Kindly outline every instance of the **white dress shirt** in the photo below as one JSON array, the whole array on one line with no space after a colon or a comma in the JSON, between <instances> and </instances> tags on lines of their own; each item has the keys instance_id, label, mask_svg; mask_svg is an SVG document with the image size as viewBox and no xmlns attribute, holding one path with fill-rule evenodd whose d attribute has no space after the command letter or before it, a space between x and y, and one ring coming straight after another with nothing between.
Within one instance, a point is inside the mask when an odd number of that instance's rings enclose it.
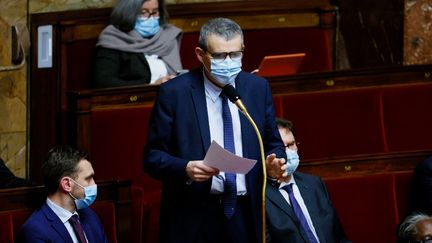
<instances>
[{"instance_id":1,"label":"white dress shirt","mask_svg":"<svg viewBox=\"0 0 432 243\"><path fill-rule=\"evenodd\" d=\"M162 77L166 76L168 75L168 71L165 62L156 55L145 55L147 62L148 62L151 74L151 78L150 83L151 84L155 83L155 81Z\"/></svg>"},{"instance_id":2,"label":"white dress shirt","mask_svg":"<svg viewBox=\"0 0 432 243\"><path fill-rule=\"evenodd\" d=\"M216 141L219 145L224 146L223 129L222 106L222 98L220 97L221 89L209 81L203 72L207 109L209 124L211 141ZM240 121L239 112L236 106L232 102L228 102L229 107L231 112L233 127L235 151L237 156L243 156L242 145L242 138ZM211 193L214 194L220 194L224 192L224 187L225 173L221 171L218 176L213 176L212 180ZM236 174L237 195L245 195L247 193L244 174Z\"/></svg>"},{"instance_id":3,"label":"white dress shirt","mask_svg":"<svg viewBox=\"0 0 432 243\"><path fill-rule=\"evenodd\" d=\"M77 212L73 213L59 206L53 202L48 198L47 198L46 202L47 204L54 212L60 219L66 228L74 243L79 243L79 242L75 233L72 226L69 221L70 218L73 214L77 214ZM88 241L86 236L84 231L84 234L87 241Z\"/></svg>"}]
</instances>

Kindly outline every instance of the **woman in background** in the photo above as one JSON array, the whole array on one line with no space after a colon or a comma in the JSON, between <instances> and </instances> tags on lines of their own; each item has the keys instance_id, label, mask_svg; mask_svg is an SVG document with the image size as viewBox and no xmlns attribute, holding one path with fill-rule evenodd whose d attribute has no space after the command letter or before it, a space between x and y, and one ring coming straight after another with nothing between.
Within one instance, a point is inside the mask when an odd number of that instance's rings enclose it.
<instances>
[{"instance_id":1,"label":"woman in background","mask_svg":"<svg viewBox=\"0 0 432 243\"><path fill-rule=\"evenodd\" d=\"M111 24L102 31L99 37L95 59L94 81L93 87L98 88L143 84L160 84L174 77L176 73L182 69L179 51L182 36L182 32L179 28L167 23L168 16L165 5L164 0L119 0L113 9L110 19Z\"/></svg>"}]
</instances>

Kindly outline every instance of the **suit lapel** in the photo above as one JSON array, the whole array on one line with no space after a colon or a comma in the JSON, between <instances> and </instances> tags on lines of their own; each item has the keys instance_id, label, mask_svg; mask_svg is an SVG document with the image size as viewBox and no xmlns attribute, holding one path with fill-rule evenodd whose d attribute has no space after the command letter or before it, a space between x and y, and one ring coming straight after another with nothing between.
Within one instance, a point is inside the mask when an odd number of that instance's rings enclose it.
<instances>
[{"instance_id":1,"label":"suit lapel","mask_svg":"<svg viewBox=\"0 0 432 243\"><path fill-rule=\"evenodd\" d=\"M42 207L41 210L42 210L50 225L54 230L55 231L63 238L64 242L68 242L73 243L72 239L69 233L64 225L60 220L58 216L53 212L49 206L45 203Z\"/></svg>"},{"instance_id":2,"label":"suit lapel","mask_svg":"<svg viewBox=\"0 0 432 243\"><path fill-rule=\"evenodd\" d=\"M203 74L201 70L201 72L195 72L196 78L191 78L191 94L195 111L196 118L198 122L200 132L203 146L205 151L207 151L210 145L210 135L208 118L206 102L204 86Z\"/></svg>"},{"instance_id":3,"label":"suit lapel","mask_svg":"<svg viewBox=\"0 0 432 243\"><path fill-rule=\"evenodd\" d=\"M96 239L94 235L93 236L94 229L92 230L90 223L85 217L85 214L80 212L80 221L83 227L83 229L85 233L86 237L89 243L90 242L96 242Z\"/></svg>"},{"instance_id":4,"label":"suit lapel","mask_svg":"<svg viewBox=\"0 0 432 243\"><path fill-rule=\"evenodd\" d=\"M243 157L248 158L250 158L250 156L248 148L250 148L249 140L250 142L251 140L251 134L255 134L254 131L249 130L253 127L252 126L249 121L244 114L242 114L238 109L240 120L242 139ZM240 75L241 77L241 73L237 76L236 83L236 87L235 87L240 96L245 93L245 89L243 85L245 82L239 81L241 80ZM242 100L244 99L242 96Z\"/></svg>"},{"instance_id":5,"label":"suit lapel","mask_svg":"<svg viewBox=\"0 0 432 243\"><path fill-rule=\"evenodd\" d=\"M267 196L266 198L270 201L277 207L281 209L281 210L295 221L297 220L291 207L282 195L277 187L267 184L266 194Z\"/></svg>"}]
</instances>

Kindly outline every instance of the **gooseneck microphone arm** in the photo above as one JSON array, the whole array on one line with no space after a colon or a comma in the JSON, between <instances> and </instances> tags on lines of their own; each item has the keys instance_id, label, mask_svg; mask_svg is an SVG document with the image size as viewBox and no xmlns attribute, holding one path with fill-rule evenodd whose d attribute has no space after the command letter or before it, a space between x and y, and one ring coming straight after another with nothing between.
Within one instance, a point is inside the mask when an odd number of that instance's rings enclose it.
<instances>
[{"instance_id":1,"label":"gooseneck microphone arm","mask_svg":"<svg viewBox=\"0 0 432 243\"><path fill-rule=\"evenodd\" d=\"M249 114L246 108L241 100L240 96L237 91L232 85L228 84L221 90L233 104L234 103L238 108L246 117L249 121L253 127L257 135L260 147L261 156L263 172L262 198L262 242L265 243L266 241L266 219L265 198L266 186L267 176L265 158L264 152L264 148L261 135L254 121Z\"/></svg>"}]
</instances>

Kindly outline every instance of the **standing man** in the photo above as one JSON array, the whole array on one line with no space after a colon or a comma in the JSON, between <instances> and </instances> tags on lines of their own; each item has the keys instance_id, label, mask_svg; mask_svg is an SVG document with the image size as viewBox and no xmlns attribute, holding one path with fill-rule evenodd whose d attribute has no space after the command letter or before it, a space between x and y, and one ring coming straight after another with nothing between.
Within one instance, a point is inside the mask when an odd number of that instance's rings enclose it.
<instances>
[{"instance_id":1,"label":"standing man","mask_svg":"<svg viewBox=\"0 0 432 243\"><path fill-rule=\"evenodd\" d=\"M101 243L108 242L102 225L98 217L89 207L94 201L97 195L97 186L93 178L94 172L91 164L87 159L87 153L81 150L70 147L56 147L49 151L47 159L43 165L43 170L45 185L48 195L46 201L39 210L35 211L28 219L22 227L19 236L18 242L27 242L31 243L44 242L90 243Z\"/></svg>"},{"instance_id":2,"label":"standing man","mask_svg":"<svg viewBox=\"0 0 432 243\"><path fill-rule=\"evenodd\" d=\"M249 122L225 96L221 89L229 84L235 87L260 131L267 155L267 168L272 176L280 177L275 173L285 161L284 147L277 130L271 92L268 82L260 77L241 71L244 46L242 29L234 21L224 18L217 18L211 20L200 29L199 45L195 50L196 56L203 66L161 85L151 118L148 142L144 152L143 162L145 171L163 182L161 205L160 242L192 243L196 242L215 243L225 242L248 243L260 242L262 238L262 212L261 208L263 176L259 143L253 128ZM210 145L213 140L236 155L257 160L256 165L246 174L221 173L218 169L206 166L202 161Z\"/></svg>"},{"instance_id":3,"label":"standing man","mask_svg":"<svg viewBox=\"0 0 432 243\"><path fill-rule=\"evenodd\" d=\"M292 123L288 120L276 118L279 131L286 148L287 162L285 166L288 177L283 180L279 183L275 180L269 180L266 189L267 237L267 242L272 243L334 243L351 242L346 237L338 217L335 209L332 205L326 187L319 177L299 172L295 172L300 161L297 153L298 147L292 129Z\"/></svg>"}]
</instances>

